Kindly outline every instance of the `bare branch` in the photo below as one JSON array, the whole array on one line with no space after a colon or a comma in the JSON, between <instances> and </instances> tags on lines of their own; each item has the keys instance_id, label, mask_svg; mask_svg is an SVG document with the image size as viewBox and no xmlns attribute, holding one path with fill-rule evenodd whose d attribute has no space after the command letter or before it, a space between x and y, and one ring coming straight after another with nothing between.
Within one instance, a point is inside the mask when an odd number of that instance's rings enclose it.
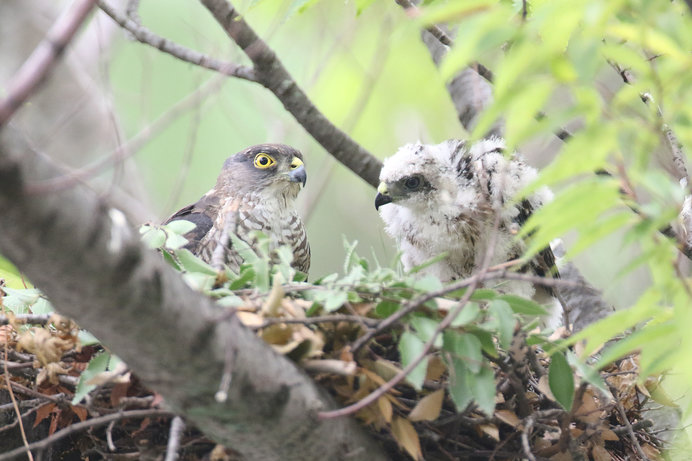
<instances>
[{"instance_id":1,"label":"bare branch","mask_svg":"<svg viewBox=\"0 0 692 461\"><path fill-rule=\"evenodd\" d=\"M98 0L98 6L103 11L124 29L131 33L134 38L140 42L151 46L178 59L227 75L254 82L257 81L253 69L243 66L228 62L224 62L205 55L199 52L182 46L157 35L128 16L120 13L111 5L106 0Z\"/></svg>"},{"instance_id":2,"label":"bare branch","mask_svg":"<svg viewBox=\"0 0 692 461\"><path fill-rule=\"evenodd\" d=\"M252 61L258 82L274 93L284 106L306 130L316 140L333 156L356 174L374 187L379 183L379 173L382 165L380 161L327 119L314 105L288 72L275 54L245 21L227 0L200 0L226 32L238 45Z\"/></svg>"},{"instance_id":3,"label":"bare branch","mask_svg":"<svg viewBox=\"0 0 692 461\"><path fill-rule=\"evenodd\" d=\"M0 100L0 128L4 125L41 83L55 65L59 56L71 40L92 9L96 0L76 0L74 4L60 16L48 32L44 40L40 43L7 85L6 97Z\"/></svg>"}]
</instances>

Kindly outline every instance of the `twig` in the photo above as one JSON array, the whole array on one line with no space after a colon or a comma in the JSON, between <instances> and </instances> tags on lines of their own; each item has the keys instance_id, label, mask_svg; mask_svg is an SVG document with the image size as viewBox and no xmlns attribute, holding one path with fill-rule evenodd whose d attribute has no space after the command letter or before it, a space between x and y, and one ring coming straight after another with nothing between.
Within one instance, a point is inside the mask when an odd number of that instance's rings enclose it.
<instances>
[{"instance_id":1,"label":"twig","mask_svg":"<svg viewBox=\"0 0 692 461\"><path fill-rule=\"evenodd\" d=\"M205 55L195 50L189 49L157 35L128 16L120 13L111 5L105 0L97 0L99 8L124 29L131 33L134 38L141 43L151 46L180 60L186 62L230 76L250 81L256 82L257 80L253 69L240 65L229 62L224 62Z\"/></svg>"},{"instance_id":2,"label":"twig","mask_svg":"<svg viewBox=\"0 0 692 461\"><path fill-rule=\"evenodd\" d=\"M315 140L319 142L330 154L364 180L375 188L379 182L379 173L382 165L380 161L327 119L311 101L285 68L272 49L261 39L227 0L200 0L226 32L252 61L258 82L273 93L281 101L284 106Z\"/></svg>"},{"instance_id":3,"label":"twig","mask_svg":"<svg viewBox=\"0 0 692 461\"><path fill-rule=\"evenodd\" d=\"M175 416L171 422L167 447L165 461L175 461L180 458L178 452L180 445L181 436L186 426L184 420L179 416Z\"/></svg>"},{"instance_id":4,"label":"twig","mask_svg":"<svg viewBox=\"0 0 692 461\"><path fill-rule=\"evenodd\" d=\"M48 323L48 322L52 315L47 314L18 314L14 316L14 321L24 324L44 325ZM0 325L6 325L10 323L10 318L4 315L0 315Z\"/></svg>"},{"instance_id":5,"label":"twig","mask_svg":"<svg viewBox=\"0 0 692 461\"><path fill-rule=\"evenodd\" d=\"M96 0L76 0L56 21L48 32L45 38L39 44L6 86L6 97L0 100L0 128L11 118L14 113L36 89L43 81L55 65L60 55L71 40L92 9Z\"/></svg>"},{"instance_id":6,"label":"twig","mask_svg":"<svg viewBox=\"0 0 692 461\"><path fill-rule=\"evenodd\" d=\"M106 430L106 436L108 449L112 452L115 452L116 450L115 444L113 443L112 434L112 430L116 422L115 420L110 422Z\"/></svg>"},{"instance_id":7,"label":"twig","mask_svg":"<svg viewBox=\"0 0 692 461\"><path fill-rule=\"evenodd\" d=\"M530 461L537 461L531 450L528 435L531 431L535 422L534 415L532 415L525 419L525 427L521 435L523 452Z\"/></svg>"},{"instance_id":8,"label":"twig","mask_svg":"<svg viewBox=\"0 0 692 461\"><path fill-rule=\"evenodd\" d=\"M33 455L30 450L22 419L22 415L12 388L12 382L10 378L8 363L9 349L9 342L7 339L4 343L4 359L3 363L5 383L8 392L17 417L17 420L19 425L23 443L27 453L29 461L33 461ZM5 312L5 306L1 297L0 299L0 307L3 313Z\"/></svg>"},{"instance_id":9,"label":"twig","mask_svg":"<svg viewBox=\"0 0 692 461\"><path fill-rule=\"evenodd\" d=\"M624 428L630 439L633 445L635 450L639 456L639 459L643 461L650 461L649 459L643 451L637 439L632 426L628 418L625 410L623 405L618 397L617 389L613 386L609 386L612 395L621 418L622 418Z\"/></svg>"},{"instance_id":10,"label":"twig","mask_svg":"<svg viewBox=\"0 0 692 461\"><path fill-rule=\"evenodd\" d=\"M28 450L43 450L52 444L68 436L86 429L105 425L118 420L129 418L166 417L173 415L169 411L163 410L133 410L131 411L122 411L76 423L65 428L42 440L32 443L26 447L20 447L0 455L0 461L10 460L22 455L26 454Z\"/></svg>"},{"instance_id":11,"label":"twig","mask_svg":"<svg viewBox=\"0 0 692 461\"><path fill-rule=\"evenodd\" d=\"M225 348L224 367L218 391L216 392L214 397L217 402L222 403L228 399L228 391L230 387L232 379L233 366L235 361L235 352L233 345L232 339L229 335ZM238 317L233 314L232 321L238 322Z\"/></svg>"}]
</instances>

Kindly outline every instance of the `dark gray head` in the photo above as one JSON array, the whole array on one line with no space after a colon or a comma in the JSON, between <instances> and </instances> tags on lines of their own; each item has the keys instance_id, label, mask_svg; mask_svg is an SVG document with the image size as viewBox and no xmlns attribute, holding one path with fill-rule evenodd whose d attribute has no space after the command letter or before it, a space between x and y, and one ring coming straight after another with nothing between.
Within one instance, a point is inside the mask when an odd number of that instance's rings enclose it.
<instances>
[{"instance_id":1,"label":"dark gray head","mask_svg":"<svg viewBox=\"0 0 692 461\"><path fill-rule=\"evenodd\" d=\"M224 162L222 171L217 181L217 189L232 188L236 193L263 192L295 196L299 191L301 185L305 185L307 176L303 161L303 156L301 152L289 146L281 144L261 144L249 147L231 156Z\"/></svg>"}]
</instances>

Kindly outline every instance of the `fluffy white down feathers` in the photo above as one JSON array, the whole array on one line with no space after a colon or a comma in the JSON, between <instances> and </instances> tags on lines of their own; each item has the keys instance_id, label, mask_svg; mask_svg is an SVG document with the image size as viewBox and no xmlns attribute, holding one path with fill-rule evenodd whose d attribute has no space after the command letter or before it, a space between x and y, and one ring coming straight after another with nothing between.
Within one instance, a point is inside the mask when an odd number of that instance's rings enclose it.
<instances>
[{"instance_id":1,"label":"fluffy white down feathers","mask_svg":"<svg viewBox=\"0 0 692 461\"><path fill-rule=\"evenodd\" d=\"M525 249L522 241L516 239L516 233L532 211L551 199L551 192L545 187L517 203L514 199L518 192L536 178L536 170L525 163L516 152L506 157L504 139L492 137L470 145L463 141L449 140L437 145L409 144L402 147L395 154L384 161L376 203L388 234L396 240L402 253L402 261L406 271L446 252L448 257L424 269L424 273L435 275L443 282L468 277L481 265L490 244L494 241L491 265L502 263L520 257ZM532 283L504 282L498 289L532 298L535 293ZM496 211L500 213L498 230L494 231ZM541 273L541 269L531 268L532 272Z\"/></svg>"}]
</instances>

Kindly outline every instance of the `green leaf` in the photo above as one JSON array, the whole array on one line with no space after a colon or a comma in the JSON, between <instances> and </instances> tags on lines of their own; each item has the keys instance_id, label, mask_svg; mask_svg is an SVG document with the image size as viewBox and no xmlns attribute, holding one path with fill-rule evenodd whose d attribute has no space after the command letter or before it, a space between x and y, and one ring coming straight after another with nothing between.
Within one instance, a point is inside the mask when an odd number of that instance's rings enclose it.
<instances>
[{"instance_id":1,"label":"green leaf","mask_svg":"<svg viewBox=\"0 0 692 461\"><path fill-rule=\"evenodd\" d=\"M468 383L468 376L470 372L464 361L456 357L452 356L452 363L447 365L450 370L450 380L448 389L458 413L464 411L474 398Z\"/></svg>"},{"instance_id":2,"label":"green leaf","mask_svg":"<svg viewBox=\"0 0 692 461\"><path fill-rule=\"evenodd\" d=\"M206 263L186 249L180 249L175 251L175 255L185 271L192 272L197 272L215 276L217 273L212 266Z\"/></svg>"},{"instance_id":3,"label":"green leaf","mask_svg":"<svg viewBox=\"0 0 692 461\"><path fill-rule=\"evenodd\" d=\"M505 300L499 299L492 300L488 307L488 311L492 316L494 321L494 325L498 333L498 338L502 347L506 349L510 346L514 335L514 330L516 323L513 310Z\"/></svg>"},{"instance_id":4,"label":"green leaf","mask_svg":"<svg viewBox=\"0 0 692 461\"><path fill-rule=\"evenodd\" d=\"M86 383L99 374L106 371L110 362L112 355L108 353L104 352L93 357L88 364L86 369L82 372L72 400L72 404L79 404L85 396L92 390L98 386Z\"/></svg>"},{"instance_id":5,"label":"green leaf","mask_svg":"<svg viewBox=\"0 0 692 461\"><path fill-rule=\"evenodd\" d=\"M159 228L154 227L150 226L143 226L139 229L142 234L141 240L144 245L151 249L155 249L162 248L166 241L166 232Z\"/></svg>"},{"instance_id":6,"label":"green leaf","mask_svg":"<svg viewBox=\"0 0 692 461\"><path fill-rule=\"evenodd\" d=\"M392 301L387 300L383 300L377 304L375 309L375 313L378 317L383 318L388 317L397 311L400 307L400 303Z\"/></svg>"},{"instance_id":7,"label":"green leaf","mask_svg":"<svg viewBox=\"0 0 692 461\"><path fill-rule=\"evenodd\" d=\"M324 305L324 309L328 312L332 312L337 310L343 306L346 302L348 297L347 292L341 291L335 292L328 292L329 294L325 301Z\"/></svg>"},{"instance_id":8,"label":"green leaf","mask_svg":"<svg viewBox=\"0 0 692 461\"><path fill-rule=\"evenodd\" d=\"M414 289L419 290L425 292L435 292L441 290L443 286L439 279L436 276L428 275L424 277L415 281L413 287Z\"/></svg>"},{"instance_id":9,"label":"green leaf","mask_svg":"<svg viewBox=\"0 0 692 461\"><path fill-rule=\"evenodd\" d=\"M0 278L5 280L6 287L19 289L24 288L31 288L31 286L22 276L21 272L8 260L0 256Z\"/></svg>"},{"instance_id":10,"label":"green leaf","mask_svg":"<svg viewBox=\"0 0 692 461\"><path fill-rule=\"evenodd\" d=\"M163 227L178 235L183 235L191 231L196 228L195 224L189 221L185 220L174 220L164 226Z\"/></svg>"},{"instance_id":11,"label":"green leaf","mask_svg":"<svg viewBox=\"0 0 692 461\"><path fill-rule=\"evenodd\" d=\"M417 336L409 332L404 332L401 336L398 347L401 358L402 366L406 367L422 353L424 346L424 342L420 340ZM411 385L418 390L421 389L426 375L428 358L427 357L418 364L406 378Z\"/></svg>"},{"instance_id":12,"label":"green leaf","mask_svg":"<svg viewBox=\"0 0 692 461\"><path fill-rule=\"evenodd\" d=\"M466 325L472 322L477 319L480 313L480 308L478 304L473 302L468 302L461 310L457 316L452 320L451 325L453 327L458 327Z\"/></svg>"},{"instance_id":13,"label":"green leaf","mask_svg":"<svg viewBox=\"0 0 692 461\"><path fill-rule=\"evenodd\" d=\"M506 302L514 313L525 315L538 316L547 315L547 310L533 301L519 296L508 294L498 295L497 299Z\"/></svg>"},{"instance_id":14,"label":"green leaf","mask_svg":"<svg viewBox=\"0 0 692 461\"><path fill-rule=\"evenodd\" d=\"M476 337L480 341L481 347L484 352L492 357L499 357L493 337L491 333L485 330L471 326L467 327L469 333Z\"/></svg>"},{"instance_id":15,"label":"green leaf","mask_svg":"<svg viewBox=\"0 0 692 461\"><path fill-rule=\"evenodd\" d=\"M556 352L551 357L551 362L548 375L550 389L557 401L565 410L570 411L572 406L574 394L574 379L573 372L564 355L560 352Z\"/></svg>"},{"instance_id":16,"label":"green leaf","mask_svg":"<svg viewBox=\"0 0 692 461\"><path fill-rule=\"evenodd\" d=\"M486 364L476 373L471 373L467 375L467 379L472 395L473 399L480 409L488 416L493 416L495 407L495 397L496 389L494 373L492 369Z\"/></svg>"},{"instance_id":17,"label":"green leaf","mask_svg":"<svg viewBox=\"0 0 692 461\"><path fill-rule=\"evenodd\" d=\"M424 317L418 316L413 316L410 321L411 325L415 330L415 335L424 342L428 341L432 338L440 322ZM439 334L434 344L435 347L442 347L442 338Z\"/></svg>"},{"instance_id":18,"label":"green leaf","mask_svg":"<svg viewBox=\"0 0 692 461\"><path fill-rule=\"evenodd\" d=\"M475 373L479 372L483 362L481 342L475 335L466 333L461 333L451 330L446 330L443 335L443 349L451 353L464 361L471 372Z\"/></svg>"}]
</instances>

